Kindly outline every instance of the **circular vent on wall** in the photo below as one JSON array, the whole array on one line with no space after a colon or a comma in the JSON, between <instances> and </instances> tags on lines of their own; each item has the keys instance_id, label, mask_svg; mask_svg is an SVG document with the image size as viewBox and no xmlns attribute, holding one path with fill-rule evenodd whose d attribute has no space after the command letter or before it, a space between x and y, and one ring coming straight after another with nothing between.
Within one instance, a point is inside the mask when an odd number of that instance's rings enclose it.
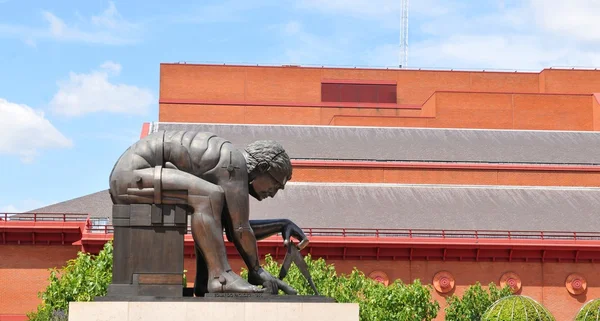
<instances>
[{"instance_id":1,"label":"circular vent on wall","mask_svg":"<svg viewBox=\"0 0 600 321\"><path fill-rule=\"evenodd\" d=\"M514 293L518 292L521 288L522 284L519 275L513 272L506 272L501 276L500 281L500 286L503 288L507 285L511 288L513 293Z\"/></svg>"},{"instance_id":2,"label":"circular vent on wall","mask_svg":"<svg viewBox=\"0 0 600 321\"><path fill-rule=\"evenodd\" d=\"M433 278L433 282L432 282L434 287L438 293L447 293L453 290L455 284L455 280L453 276L450 272L446 271L441 271L437 273L436 273Z\"/></svg>"},{"instance_id":3,"label":"circular vent on wall","mask_svg":"<svg viewBox=\"0 0 600 321\"><path fill-rule=\"evenodd\" d=\"M581 294L585 292L587 288L587 284L586 280L583 276L576 273L571 273L573 274L568 275L565 281L565 286L567 289L567 291L573 295L577 295Z\"/></svg>"},{"instance_id":4,"label":"circular vent on wall","mask_svg":"<svg viewBox=\"0 0 600 321\"><path fill-rule=\"evenodd\" d=\"M386 273L381 271L374 271L369 274L369 278L370 278L378 282L382 283L387 286L389 283L389 279Z\"/></svg>"}]
</instances>

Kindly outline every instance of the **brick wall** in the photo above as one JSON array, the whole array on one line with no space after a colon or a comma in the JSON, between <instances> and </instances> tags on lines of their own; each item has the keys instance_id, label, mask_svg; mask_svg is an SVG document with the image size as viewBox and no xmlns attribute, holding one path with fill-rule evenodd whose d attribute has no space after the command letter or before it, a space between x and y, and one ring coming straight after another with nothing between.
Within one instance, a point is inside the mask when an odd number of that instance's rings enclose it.
<instances>
[{"instance_id":1,"label":"brick wall","mask_svg":"<svg viewBox=\"0 0 600 321\"><path fill-rule=\"evenodd\" d=\"M321 79L364 80L384 80L397 82L397 103L402 104L421 104L436 91L513 92L539 92L540 77L538 73L465 72L457 71L435 71L327 68L244 66L196 65L190 64L160 64L160 98L194 99L240 101L320 102ZM555 79L563 79L558 74ZM600 77L592 74L590 77ZM546 92L552 92L550 87Z\"/></svg>"},{"instance_id":2,"label":"brick wall","mask_svg":"<svg viewBox=\"0 0 600 321\"><path fill-rule=\"evenodd\" d=\"M178 103L174 101L163 101L160 105L159 120L165 122L192 122L254 124L283 124L306 125L344 125L338 120L350 117L359 117L358 121L365 117L385 121L389 118L412 119L418 122L414 126L426 127L425 119L429 110L425 108L418 109L402 107L384 109L369 107L340 107L318 106L300 103L294 106L258 104L248 105L237 103L222 105L215 103ZM411 120L404 120L408 125ZM357 121L355 118L349 121Z\"/></svg>"},{"instance_id":3,"label":"brick wall","mask_svg":"<svg viewBox=\"0 0 600 321\"><path fill-rule=\"evenodd\" d=\"M600 70L575 70L553 69L545 69L539 74L540 84L540 92L551 93L595 93L600 92Z\"/></svg>"},{"instance_id":4,"label":"brick wall","mask_svg":"<svg viewBox=\"0 0 600 321\"><path fill-rule=\"evenodd\" d=\"M423 104L420 114L406 110L396 115L376 115L370 114L365 117L357 117L359 109L351 109L343 113L330 112L331 118L328 124L346 126L410 127L451 128L510 129L535 130L597 130L600 124L597 109L598 103L591 95L559 95L494 93L448 92L437 92Z\"/></svg>"},{"instance_id":5,"label":"brick wall","mask_svg":"<svg viewBox=\"0 0 600 321\"><path fill-rule=\"evenodd\" d=\"M418 110L413 107L401 106L394 108L316 106L299 102L297 106L271 105L244 105L240 103L220 105L216 103L178 103L174 101L163 101L160 105L159 120L165 122L197 122L220 123L258 124L326 125L414 127L449 128L514 129L545 130L594 130L594 100L592 95L559 95L491 93L438 92L431 96Z\"/></svg>"},{"instance_id":6,"label":"brick wall","mask_svg":"<svg viewBox=\"0 0 600 321\"><path fill-rule=\"evenodd\" d=\"M442 295L433 290L433 296L440 304L441 308L438 317L434 320L441 321L445 319L443 309L447 306L446 298L453 294L461 296L468 287L478 281L485 287L492 282L499 284L499 280L503 273L510 272L517 273L521 279L522 288L519 294L529 296L544 305L555 316L556 320L572 320L584 303L592 299L600 298L600 276L597 272L600 265L589 263L559 263L489 262L452 262L430 261L374 261L342 260L328 260L328 264L334 264L338 273L350 273L355 266L367 275L375 271L381 271L387 274L391 281L399 279L406 283L419 278L423 284L431 284L434 275L441 270L451 272L455 280L455 289L449 293ZM576 296L571 295L565 288L565 279L571 273L580 273L586 278L588 288L584 294ZM185 266L188 271L188 283L193 286L195 270L195 259L186 258ZM232 259L231 264L233 269L239 272L244 263L238 259Z\"/></svg>"},{"instance_id":7,"label":"brick wall","mask_svg":"<svg viewBox=\"0 0 600 321\"><path fill-rule=\"evenodd\" d=\"M0 248L0 314L25 314L36 309L40 301L37 297L37 293L45 289L49 275L48 269L55 267L59 267L64 266L67 260L75 258L79 247L71 246L13 245L2 245Z\"/></svg>"},{"instance_id":8,"label":"brick wall","mask_svg":"<svg viewBox=\"0 0 600 321\"><path fill-rule=\"evenodd\" d=\"M29 319L25 316L27 315L0 315L0 321L26 321Z\"/></svg>"},{"instance_id":9,"label":"brick wall","mask_svg":"<svg viewBox=\"0 0 600 321\"><path fill-rule=\"evenodd\" d=\"M597 187L600 180L600 172L584 171L501 170L495 169L464 169L424 168L356 167L294 166L293 181L304 182L342 182L375 183L427 184L456 184L479 185L564 186L580 186Z\"/></svg>"},{"instance_id":10,"label":"brick wall","mask_svg":"<svg viewBox=\"0 0 600 321\"><path fill-rule=\"evenodd\" d=\"M575 95L571 96L563 95L523 95L515 94L513 97L513 128L518 129L529 129L568 130L593 130L593 112L591 95Z\"/></svg>"},{"instance_id":11,"label":"brick wall","mask_svg":"<svg viewBox=\"0 0 600 321\"><path fill-rule=\"evenodd\" d=\"M451 294L462 295L467 287L478 281L484 285L494 281L497 285L502 274L506 272L515 272L520 276L522 283L522 290L520 294L530 296L548 308L558 320L571 320L584 303L592 299L600 298L600 276L597 272L600 266L590 263L553 263L495 262L468 262L365 260L328 260L328 263L335 265L338 273L349 273L355 267L367 274L376 271L384 271L391 281L399 279L405 282L411 282L416 279L420 279L422 283L431 284L434 274L442 270L452 273L455 279L455 289L447 295L441 295L434 291L433 296L440 304L442 308L437 320L443 320L443 309L446 305L445 298ZM63 266L67 260L76 257L77 247L65 246L12 246L6 245L0 247L0 286L0 315L14 314L19 315L35 310L40 301L36 294L47 286L48 268ZM586 277L588 289L584 294L576 296L569 294L565 287L565 279L571 273L578 273ZM195 259L186 257L183 265L187 271L188 285L192 287L195 276ZM241 259L234 258L230 260L232 268L239 273L244 264Z\"/></svg>"},{"instance_id":12,"label":"brick wall","mask_svg":"<svg viewBox=\"0 0 600 321\"><path fill-rule=\"evenodd\" d=\"M593 100L592 98L593 104L593 126L596 131L600 130L600 93L598 93L593 95Z\"/></svg>"},{"instance_id":13,"label":"brick wall","mask_svg":"<svg viewBox=\"0 0 600 321\"><path fill-rule=\"evenodd\" d=\"M338 271L348 273L355 266L366 274L370 273L376 270L385 272L391 280L398 279L408 282L418 278L424 283L431 284L433 276L438 272L444 270L452 273L455 279L455 290L449 293L450 295L454 293L461 296L467 287L478 281L484 286L492 282L498 283L502 274L506 272L515 272L520 276L522 283L522 289L519 293L533 298L548 308L557 320L572 320L584 303L592 299L600 298L600 276L597 272L599 268L598 264L584 263L523 263L495 262L457 262L423 261L329 261L336 265ZM565 279L571 273L579 273L586 277L588 288L586 293L576 296L571 295L565 288ZM445 298L449 295L441 295L434 291L433 296L440 303L441 311L436 320L443 320L443 309L446 305Z\"/></svg>"},{"instance_id":14,"label":"brick wall","mask_svg":"<svg viewBox=\"0 0 600 321\"><path fill-rule=\"evenodd\" d=\"M518 73L384 70L278 67L188 65L162 64L161 68L159 121L172 122L265 123L286 124L400 126L464 128L495 128L573 130L594 130L594 104L588 95L600 91L600 71L545 70L540 73ZM391 80L397 82L397 108L365 108L357 104L340 108L320 106L320 85L322 79ZM421 105L421 109L406 109L407 105ZM185 99L187 104L174 103Z\"/></svg>"}]
</instances>

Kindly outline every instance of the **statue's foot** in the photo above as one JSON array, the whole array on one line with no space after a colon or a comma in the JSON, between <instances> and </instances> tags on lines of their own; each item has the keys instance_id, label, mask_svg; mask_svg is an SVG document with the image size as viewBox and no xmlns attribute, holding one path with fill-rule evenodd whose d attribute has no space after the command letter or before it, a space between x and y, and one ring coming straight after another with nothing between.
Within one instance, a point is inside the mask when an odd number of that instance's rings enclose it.
<instances>
[{"instance_id":1,"label":"statue's foot","mask_svg":"<svg viewBox=\"0 0 600 321\"><path fill-rule=\"evenodd\" d=\"M217 277L211 278L208 283L208 292L211 293L263 293L265 290L253 285L249 283L238 275L234 273L230 270L223 273Z\"/></svg>"}]
</instances>

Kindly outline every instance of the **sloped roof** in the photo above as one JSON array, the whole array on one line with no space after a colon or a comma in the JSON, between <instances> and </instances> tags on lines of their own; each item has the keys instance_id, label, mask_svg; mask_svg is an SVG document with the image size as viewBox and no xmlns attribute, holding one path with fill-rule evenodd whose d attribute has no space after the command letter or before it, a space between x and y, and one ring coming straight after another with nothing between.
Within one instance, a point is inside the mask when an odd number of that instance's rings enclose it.
<instances>
[{"instance_id":1,"label":"sloped roof","mask_svg":"<svg viewBox=\"0 0 600 321\"><path fill-rule=\"evenodd\" d=\"M108 189L90 194L84 196L61 202L30 211L30 212L41 213L87 213L93 218L101 218L110 217L112 214L112 201L108 192Z\"/></svg>"},{"instance_id":2,"label":"sloped roof","mask_svg":"<svg viewBox=\"0 0 600 321\"><path fill-rule=\"evenodd\" d=\"M600 188L481 186L467 186L383 184L316 183L290 182L276 197L259 202L251 198L251 219L289 218L302 227L325 228L413 228L434 229L564 231L593 232L600 230L597 210L600 206ZM59 212L88 212L94 217L110 217L112 203L106 190L43 208L35 211Z\"/></svg>"},{"instance_id":3,"label":"sloped roof","mask_svg":"<svg viewBox=\"0 0 600 321\"><path fill-rule=\"evenodd\" d=\"M292 182L274 198L259 202L251 199L251 218L289 218L304 227L462 229L519 230L548 231L561 230L586 232L600 230L600 223L596 213L600 205L600 188L496 186L432 185L325 183ZM266 125L197 124L181 123L153 123L150 130L193 130L214 132L230 140L239 147L258 139L276 139L284 145L293 159L339 159L356 160L517 163L572 164L600 164L600 132L588 132L397 128ZM112 216L112 202L107 190L41 208L31 212L85 212L96 218Z\"/></svg>"},{"instance_id":4,"label":"sloped roof","mask_svg":"<svg viewBox=\"0 0 600 321\"><path fill-rule=\"evenodd\" d=\"M171 123L151 123L151 132L159 130L191 130L212 132L229 140L240 148L251 142L260 139L272 139L281 142L292 158L299 159L372 160L381 161L405 161L499 163L575 164L600 165L600 132L508 130L458 129L413 128L324 126L262 125L235 124Z\"/></svg>"},{"instance_id":5,"label":"sloped roof","mask_svg":"<svg viewBox=\"0 0 600 321\"><path fill-rule=\"evenodd\" d=\"M600 205L600 188L559 188L537 187L421 185L387 184L309 183L290 183L284 191L280 191L273 199L251 202L251 218L286 217L305 227L392 228L519 230L546 231L575 231L590 232L600 230L600 223L597 212Z\"/></svg>"}]
</instances>

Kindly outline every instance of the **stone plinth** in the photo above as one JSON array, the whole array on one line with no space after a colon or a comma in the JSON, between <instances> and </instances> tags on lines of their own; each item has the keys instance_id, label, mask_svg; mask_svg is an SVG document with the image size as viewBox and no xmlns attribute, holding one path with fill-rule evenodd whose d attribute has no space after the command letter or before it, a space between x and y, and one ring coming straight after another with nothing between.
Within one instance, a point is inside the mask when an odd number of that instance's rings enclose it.
<instances>
[{"instance_id":1,"label":"stone plinth","mask_svg":"<svg viewBox=\"0 0 600 321\"><path fill-rule=\"evenodd\" d=\"M348 303L297 301L266 301L262 302L254 301L250 302L198 301L190 300L188 301L129 301L71 302L69 308L69 321L150 321L154 320L189 321L254 321L258 320L263 321L359 321L359 305L354 303Z\"/></svg>"}]
</instances>

